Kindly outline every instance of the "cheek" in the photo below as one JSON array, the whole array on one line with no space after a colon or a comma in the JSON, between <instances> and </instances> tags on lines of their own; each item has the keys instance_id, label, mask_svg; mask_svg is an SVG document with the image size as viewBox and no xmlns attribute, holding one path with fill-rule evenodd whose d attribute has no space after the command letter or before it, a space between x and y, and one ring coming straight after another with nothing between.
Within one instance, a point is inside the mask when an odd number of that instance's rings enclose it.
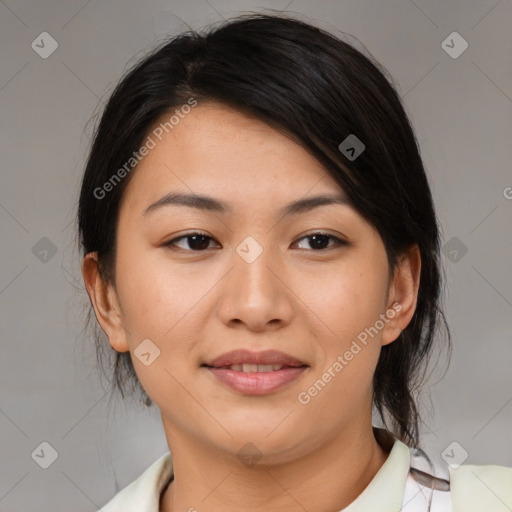
<instances>
[{"instance_id":1,"label":"cheek","mask_svg":"<svg viewBox=\"0 0 512 512\"><path fill-rule=\"evenodd\" d=\"M318 325L324 335L318 334L316 339L321 353L318 364L307 383L300 403L308 402L307 406L313 418L320 414L326 421L331 417L334 425L338 423L346 414L371 401L372 380L381 349L381 330L374 328L385 308L387 295L387 262L376 257L365 258L360 254L345 260L335 272L331 272L320 279L316 276L315 282L319 285L308 296L312 309L319 320Z\"/></svg>"},{"instance_id":2,"label":"cheek","mask_svg":"<svg viewBox=\"0 0 512 512\"><path fill-rule=\"evenodd\" d=\"M118 288L123 319L136 372L143 387L157 405L162 389L167 389L166 396L176 400L184 393L177 382L185 382L195 370L199 360L196 344L204 338L205 326L211 315L212 305L208 291L214 288L222 274L218 275L214 272L198 269L199 264L178 266L170 262L163 249L139 250L128 252L118 260ZM154 343L159 352L158 357L148 367L137 360L138 344L147 339ZM132 245L140 247L141 243Z\"/></svg>"},{"instance_id":3,"label":"cheek","mask_svg":"<svg viewBox=\"0 0 512 512\"><path fill-rule=\"evenodd\" d=\"M145 391L159 408L169 407L181 410L185 405L186 396L181 385L192 370L193 361L190 356L190 349L194 339L193 326L200 309L198 305L199 293L188 281L186 276L179 272L171 272L171 266L154 259L148 253L134 252L119 262L118 270L120 303L123 311L123 321L127 335L134 367L137 377ZM139 355L150 352L150 363Z\"/></svg>"},{"instance_id":4,"label":"cheek","mask_svg":"<svg viewBox=\"0 0 512 512\"><path fill-rule=\"evenodd\" d=\"M327 271L318 272L305 280L301 286L301 294L305 303L314 314L326 335L329 351L342 349L364 329L374 325L380 314L384 312L387 295L387 275L375 270L381 266L378 261L366 261L361 258L354 257Z\"/></svg>"},{"instance_id":5,"label":"cheek","mask_svg":"<svg viewBox=\"0 0 512 512\"><path fill-rule=\"evenodd\" d=\"M187 315L205 292L206 287L204 283L199 288L194 285L193 278L187 272L179 271L165 258L164 249L135 249L125 252L123 256L118 259L117 265L118 287L124 322L134 342L140 336L158 339L163 338L181 318ZM138 247L142 246L140 242L132 245Z\"/></svg>"},{"instance_id":6,"label":"cheek","mask_svg":"<svg viewBox=\"0 0 512 512\"><path fill-rule=\"evenodd\" d=\"M386 288L382 279L377 279L373 272L362 270L360 263L350 272L340 272L323 283L324 294L316 293L309 296L319 327L325 335L317 333L316 340L318 344L318 363L297 399L300 407L304 407L310 418L321 418L327 428L335 428L353 415L355 411L362 407L367 407L371 400L373 375L377 364L381 348L381 334L372 329L382 314Z\"/></svg>"}]
</instances>

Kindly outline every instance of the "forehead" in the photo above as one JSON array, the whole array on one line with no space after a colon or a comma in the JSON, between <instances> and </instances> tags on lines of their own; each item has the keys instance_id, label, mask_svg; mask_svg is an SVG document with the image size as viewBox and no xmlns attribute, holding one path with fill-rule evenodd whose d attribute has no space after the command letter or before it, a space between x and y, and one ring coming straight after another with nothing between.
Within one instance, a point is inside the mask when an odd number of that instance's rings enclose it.
<instances>
[{"instance_id":1,"label":"forehead","mask_svg":"<svg viewBox=\"0 0 512 512\"><path fill-rule=\"evenodd\" d=\"M124 194L123 202L140 209L149 202L172 190L200 193L213 192L218 196L236 198L246 203L259 203L263 200L284 203L308 194L342 192L341 188L320 163L304 148L285 134L257 119L218 103L209 102L197 105L166 130L162 128L171 115L167 114L153 124L148 133L154 142L154 146L138 165Z\"/></svg>"}]
</instances>

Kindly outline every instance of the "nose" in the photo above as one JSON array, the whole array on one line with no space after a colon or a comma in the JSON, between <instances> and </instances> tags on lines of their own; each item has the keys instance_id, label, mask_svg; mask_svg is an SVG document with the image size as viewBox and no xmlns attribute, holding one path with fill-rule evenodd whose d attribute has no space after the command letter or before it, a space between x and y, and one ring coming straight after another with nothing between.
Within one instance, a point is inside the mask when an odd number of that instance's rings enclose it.
<instances>
[{"instance_id":1,"label":"nose","mask_svg":"<svg viewBox=\"0 0 512 512\"><path fill-rule=\"evenodd\" d=\"M278 329L290 323L294 313L293 302L294 294L287 282L284 262L278 261L278 256L271 250L261 246L262 252L255 259L247 258L243 250L246 246L234 252L230 262L234 266L223 281L218 306L218 315L222 322L228 326L233 327L239 325L256 332ZM254 252L254 245L249 248Z\"/></svg>"}]
</instances>

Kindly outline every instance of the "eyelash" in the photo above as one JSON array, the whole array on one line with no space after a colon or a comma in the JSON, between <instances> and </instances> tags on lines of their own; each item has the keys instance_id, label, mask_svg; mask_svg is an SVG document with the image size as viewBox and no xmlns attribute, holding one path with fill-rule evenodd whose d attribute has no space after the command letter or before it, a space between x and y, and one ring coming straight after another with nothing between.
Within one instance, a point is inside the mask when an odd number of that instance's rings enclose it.
<instances>
[{"instance_id":1,"label":"eyelash","mask_svg":"<svg viewBox=\"0 0 512 512\"><path fill-rule=\"evenodd\" d=\"M205 233L196 231L198 232L191 232L181 236L173 239L163 245L171 250L181 250L187 252L204 252L209 248L200 250L186 249L179 247L174 246L175 243L181 240L185 239L190 238L197 235L206 237L207 239L214 240L214 239ZM304 236L297 241L300 241L306 239L311 238L317 235L323 236L335 241L335 245L332 245L329 247L321 249L303 249L315 252L320 252L335 248L337 246L347 246L350 244L343 240L328 233L318 231Z\"/></svg>"}]
</instances>

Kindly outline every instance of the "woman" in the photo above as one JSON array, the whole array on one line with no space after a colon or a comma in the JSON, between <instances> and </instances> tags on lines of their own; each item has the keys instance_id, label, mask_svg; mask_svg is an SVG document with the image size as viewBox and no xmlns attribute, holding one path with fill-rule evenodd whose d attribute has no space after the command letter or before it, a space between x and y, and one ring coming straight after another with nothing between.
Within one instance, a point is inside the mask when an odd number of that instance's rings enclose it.
<instances>
[{"instance_id":1,"label":"woman","mask_svg":"<svg viewBox=\"0 0 512 512\"><path fill-rule=\"evenodd\" d=\"M418 447L419 417L414 395L441 325L450 336L439 302L441 288L438 227L433 202L413 131L396 92L377 65L351 46L308 24L284 17L256 15L237 18L203 35L191 32L175 37L143 60L121 80L105 108L93 142L83 180L78 215L85 285L96 317L116 354L115 381L121 393L130 381L140 390L147 405L154 402L159 408L170 452L165 454L101 510L109 512L270 510L347 511L430 511L508 510L512 503L512 469L498 466L435 468ZM387 428L372 426L372 409L379 414Z\"/></svg>"}]
</instances>

